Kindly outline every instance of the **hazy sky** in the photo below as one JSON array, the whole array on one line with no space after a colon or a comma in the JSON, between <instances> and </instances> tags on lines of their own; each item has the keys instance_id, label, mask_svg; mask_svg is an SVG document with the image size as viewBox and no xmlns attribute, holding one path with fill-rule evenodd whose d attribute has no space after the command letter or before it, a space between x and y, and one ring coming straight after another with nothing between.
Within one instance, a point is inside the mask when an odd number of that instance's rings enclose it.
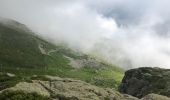
<instances>
[{"instance_id":1,"label":"hazy sky","mask_svg":"<svg viewBox=\"0 0 170 100\"><path fill-rule=\"evenodd\" d=\"M14 19L27 25L34 31L39 35L45 38L50 40L54 43L63 42L69 45L70 47L78 49L84 52L96 55L112 63L124 68L145 67L145 66L158 67L170 68L170 4L170 0L0 0L0 16L3 17Z\"/></svg>"}]
</instances>

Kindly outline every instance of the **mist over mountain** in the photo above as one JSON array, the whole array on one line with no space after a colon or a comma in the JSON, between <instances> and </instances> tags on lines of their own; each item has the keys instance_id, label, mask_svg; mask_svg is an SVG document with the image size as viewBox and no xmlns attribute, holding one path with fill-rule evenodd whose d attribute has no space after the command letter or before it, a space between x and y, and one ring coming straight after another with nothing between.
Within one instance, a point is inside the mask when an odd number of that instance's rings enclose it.
<instances>
[{"instance_id":1,"label":"mist over mountain","mask_svg":"<svg viewBox=\"0 0 170 100\"><path fill-rule=\"evenodd\" d=\"M90 0L29 0L0 0L0 15L1 17L13 19L25 24L38 35L53 43L57 43L61 42L66 44L70 47L81 51L87 53L100 57L107 61L120 66L124 68L128 68L144 66L155 66L159 67L170 68L170 43L170 18L169 14L170 12L169 8L170 0L149 0L151 1L145 0L140 1L132 0L98 0L94 1Z\"/></svg>"}]
</instances>

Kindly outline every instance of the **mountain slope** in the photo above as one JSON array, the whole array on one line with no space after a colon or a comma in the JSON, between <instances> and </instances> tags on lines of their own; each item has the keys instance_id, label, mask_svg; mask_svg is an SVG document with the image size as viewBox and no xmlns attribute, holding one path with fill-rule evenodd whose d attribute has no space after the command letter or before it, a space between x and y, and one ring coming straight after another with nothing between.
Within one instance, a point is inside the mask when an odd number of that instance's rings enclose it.
<instances>
[{"instance_id":1,"label":"mountain slope","mask_svg":"<svg viewBox=\"0 0 170 100\"><path fill-rule=\"evenodd\" d=\"M1 62L1 66L5 66L6 65L10 66L25 67L32 67L45 66L45 64L43 62L43 56L37 47L38 47L38 45L36 41L36 38L32 36L26 32L22 30L4 26L3 24L0 24L0 55L4 55L2 56L0 56Z\"/></svg>"},{"instance_id":2,"label":"mountain slope","mask_svg":"<svg viewBox=\"0 0 170 100\"><path fill-rule=\"evenodd\" d=\"M63 77L68 77L78 79L97 85L105 87L110 87L114 88L117 87L121 80L123 76L123 71L120 69L112 65L106 63L84 54L72 50L61 44L56 46L38 37L32 32L24 25L12 20L8 20L6 21L0 22L0 72L9 72L14 73L18 75L28 77L26 76L35 75L43 75L45 74L58 76Z\"/></svg>"}]
</instances>

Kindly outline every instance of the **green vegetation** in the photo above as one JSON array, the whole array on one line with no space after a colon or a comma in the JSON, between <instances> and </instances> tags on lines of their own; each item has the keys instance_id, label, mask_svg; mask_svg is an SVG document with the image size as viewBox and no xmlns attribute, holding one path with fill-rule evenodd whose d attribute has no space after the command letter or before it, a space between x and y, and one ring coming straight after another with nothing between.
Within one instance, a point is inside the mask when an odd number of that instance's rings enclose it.
<instances>
[{"instance_id":1,"label":"green vegetation","mask_svg":"<svg viewBox=\"0 0 170 100\"><path fill-rule=\"evenodd\" d=\"M56 46L43 40L43 39L39 38L32 33L33 32L23 30L23 29L10 26L5 26L7 25L0 24L0 72L8 73L6 72L17 74L15 75L20 76L22 80L29 80L30 76L35 75L50 75L69 78L73 78L85 81L99 86L106 87L117 88L117 86L120 82L123 76L123 71L116 67L111 65L106 64L101 62L93 61L98 63L97 67L92 66L97 64L96 63L92 64L83 65L84 67L78 69L74 68L70 65L70 60L66 57L69 57L74 60L88 60L89 58L93 59L95 58L92 58L87 55L79 53L67 48L66 46L60 45ZM15 84L15 81L18 82L18 81L17 77L16 80L11 82ZM40 45L43 50L44 54L40 49Z\"/></svg>"},{"instance_id":2,"label":"green vegetation","mask_svg":"<svg viewBox=\"0 0 170 100\"><path fill-rule=\"evenodd\" d=\"M31 35L28 33L22 30L17 29L4 26L5 25L0 24L0 55L4 55L2 56L0 56L0 60L1 66L6 66L11 67L15 66L22 67L32 67L32 68L45 66L43 56L40 51L37 47L38 47L38 43L36 43L36 38Z\"/></svg>"},{"instance_id":3,"label":"green vegetation","mask_svg":"<svg viewBox=\"0 0 170 100\"><path fill-rule=\"evenodd\" d=\"M20 80L21 82L21 77L9 77L8 75L1 73L0 76L0 91L9 87L15 86Z\"/></svg>"},{"instance_id":4,"label":"green vegetation","mask_svg":"<svg viewBox=\"0 0 170 100\"><path fill-rule=\"evenodd\" d=\"M38 94L36 93L26 93L22 91L4 91L4 92L0 94L0 100L53 100L49 98Z\"/></svg>"}]
</instances>

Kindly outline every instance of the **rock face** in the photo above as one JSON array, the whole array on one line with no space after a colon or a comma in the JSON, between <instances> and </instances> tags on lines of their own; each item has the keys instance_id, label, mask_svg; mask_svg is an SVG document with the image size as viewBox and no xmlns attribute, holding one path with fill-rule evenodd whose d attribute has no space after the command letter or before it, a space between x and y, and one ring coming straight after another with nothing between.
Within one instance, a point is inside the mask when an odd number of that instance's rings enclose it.
<instances>
[{"instance_id":1,"label":"rock face","mask_svg":"<svg viewBox=\"0 0 170 100\"><path fill-rule=\"evenodd\" d=\"M148 94L153 93L163 95L170 97L170 70L166 69L155 68L143 67L145 68L132 69L125 72L125 75L120 86L119 87L119 92L127 94L140 98ZM145 98L144 100L146 100Z\"/></svg>"}]
</instances>

